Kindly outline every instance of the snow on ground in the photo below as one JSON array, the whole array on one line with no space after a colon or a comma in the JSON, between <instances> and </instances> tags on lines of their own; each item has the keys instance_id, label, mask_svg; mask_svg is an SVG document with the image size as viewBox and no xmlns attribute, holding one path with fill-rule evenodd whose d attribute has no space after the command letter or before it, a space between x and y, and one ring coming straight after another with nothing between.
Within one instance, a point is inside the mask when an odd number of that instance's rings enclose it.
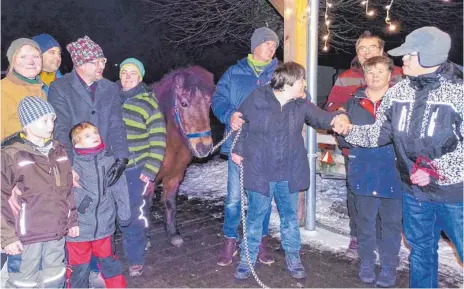
<instances>
[{"instance_id":1,"label":"snow on ground","mask_svg":"<svg viewBox=\"0 0 464 289\"><path fill-rule=\"evenodd\" d=\"M313 247L323 250L331 251L335 253L340 253L345 251L349 242L349 223L346 205L346 186L344 180L328 179L324 179L317 175L316 197L316 210L317 222L322 226L318 226L317 230L312 232L301 229L301 235L302 243L309 244ZM184 180L179 189L180 194L188 196L188 198L197 198L206 200L215 201L217 205L222 205L225 199L227 192L227 161L216 157L206 163L200 164L194 163L189 166L186 172ZM445 278L448 283L462 286L463 280L463 267L458 262L454 252L454 248L442 239L439 244L439 267L440 277ZM274 203L270 226L270 230L274 236L280 237L279 229L280 221L277 210ZM408 268L408 258L409 252L403 241L400 253L400 268Z\"/></svg>"}]
</instances>

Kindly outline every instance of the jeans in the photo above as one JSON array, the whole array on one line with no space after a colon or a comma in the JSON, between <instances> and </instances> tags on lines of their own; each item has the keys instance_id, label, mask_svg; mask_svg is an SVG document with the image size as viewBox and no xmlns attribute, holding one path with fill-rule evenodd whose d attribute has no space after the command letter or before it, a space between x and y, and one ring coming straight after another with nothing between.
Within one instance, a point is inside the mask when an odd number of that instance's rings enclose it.
<instances>
[{"instance_id":1,"label":"jeans","mask_svg":"<svg viewBox=\"0 0 464 289\"><path fill-rule=\"evenodd\" d=\"M379 247L380 265L395 268L398 266L398 257L401 245L402 217L402 199L370 197L372 196L355 195L355 203L357 211L357 230L358 252L361 260L369 260L375 263L376 256L374 252L376 248L377 243ZM381 238L376 241L376 224L378 215L380 216Z\"/></svg>"},{"instance_id":2,"label":"jeans","mask_svg":"<svg viewBox=\"0 0 464 289\"><path fill-rule=\"evenodd\" d=\"M140 175L142 171L142 168L134 167L136 168L125 169L125 175L127 180L129 192L129 198L131 209L131 222L129 226L125 227L119 226L122 233L124 250L130 266L137 265L144 265L145 255L145 249L147 242L147 238L145 230L148 223L148 216L147 212L151 203L149 200L145 200L143 196L142 194L144 189L145 183L140 180ZM147 218L147 223L142 219ZM143 215L140 210L142 206ZM144 201L145 201L145 205L143 205Z\"/></svg>"},{"instance_id":3,"label":"jeans","mask_svg":"<svg viewBox=\"0 0 464 289\"><path fill-rule=\"evenodd\" d=\"M224 236L228 238L233 238L239 241L238 229L241 219L240 217L241 213L241 207L240 176L240 170L238 166L229 158L228 163L228 172L227 195L225 205L225 212L224 223L223 228ZM269 203L268 209L263 222L262 236L266 236L268 233L269 221L271 213L271 203Z\"/></svg>"},{"instance_id":4,"label":"jeans","mask_svg":"<svg viewBox=\"0 0 464 289\"><path fill-rule=\"evenodd\" d=\"M269 207L274 196L278 210L280 219L280 229L282 246L286 253L298 253L301 248L301 243L299 227L297 215L298 199L298 192L290 193L287 180L279 182L269 182L270 193L269 197L259 193L247 190L248 196L248 208L246 222L246 234L249 252L252 263L255 264L261 240L261 234L263 230L263 221L267 216ZM241 241L241 263L246 263L245 244Z\"/></svg>"},{"instance_id":5,"label":"jeans","mask_svg":"<svg viewBox=\"0 0 464 289\"><path fill-rule=\"evenodd\" d=\"M404 232L407 242L411 249L410 258L410 288L438 288L438 244L442 230L453 243L462 262L463 259L463 203L437 203L418 201L412 194L404 193L403 198L403 220Z\"/></svg>"}]
</instances>

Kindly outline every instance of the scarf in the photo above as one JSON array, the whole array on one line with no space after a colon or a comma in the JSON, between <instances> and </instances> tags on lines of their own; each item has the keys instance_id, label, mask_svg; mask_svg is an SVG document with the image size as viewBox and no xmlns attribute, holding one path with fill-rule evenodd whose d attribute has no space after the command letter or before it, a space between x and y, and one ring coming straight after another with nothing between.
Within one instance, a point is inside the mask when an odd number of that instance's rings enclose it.
<instances>
[{"instance_id":1,"label":"scarf","mask_svg":"<svg viewBox=\"0 0 464 289\"><path fill-rule=\"evenodd\" d=\"M56 80L56 71L54 72L49 72L43 71L40 73L40 77L42 81L45 85L50 86L51 82L54 82L52 81Z\"/></svg>"},{"instance_id":2,"label":"scarf","mask_svg":"<svg viewBox=\"0 0 464 289\"><path fill-rule=\"evenodd\" d=\"M21 75L14 70L13 69L13 74L21 80L27 83L32 84L40 84L40 76L38 75L33 79L27 78Z\"/></svg>"},{"instance_id":3,"label":"scarf","mask_svg":"<svg viewBox=\"0 0 464 289\"><path fill-rule=\"evenodd\" d=\"M248 54L248 56L247 61L249 65L253 70L258 78L262 72L263 72L267 65L269 65L272 60L272 59L267 62L261 62L254 59L252 54Z\"/></svg>"},{"instance_id":4,"label":"scarf","mask_svg":"<svg viewBox=\"0 0 464 289\"><path fill-rule=\"evenodd\" d=\"M82 155L89 155L96 154L104 150L106 147L105 143L102 141L98 146L90 148L78 148L74 147L74 151L75 150L77 154Z\"/></svg>"},{"instance_id":5,"label":"scarf","mask_svg":"<svg viewBox=\"0 0 464 289\"><path fill-rule=\"evenodd\" d=\"M39 146L36 144L35 144L27 139L25 134L24 133L20 133L20 137L24 140L24 142L30 146L35 150L48 157L50 151L53 146L53 144L52 139L44 139L44 143L43 146Z\"/></svg>"}]
</instances>

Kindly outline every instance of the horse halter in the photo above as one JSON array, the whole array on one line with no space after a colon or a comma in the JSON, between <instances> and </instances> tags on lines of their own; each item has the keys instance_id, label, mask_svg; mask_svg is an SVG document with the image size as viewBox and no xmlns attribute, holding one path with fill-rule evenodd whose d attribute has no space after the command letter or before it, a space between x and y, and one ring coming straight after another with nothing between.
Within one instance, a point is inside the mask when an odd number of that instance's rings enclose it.
<instances>
[{"instance_id":1,"label":"horse halter","mask_svg":"<svg viewBox=\"0 0 464 289\"><path fill-rule=\"evenodd\" d=\"M188 134L184 129L181 121L180 116L178 109L178 102L177 98L175 98L174 113L175 119L177 124L178 124L183 135L185 135L187 139L198 138L204 137L207 136L211 136L211 130L207 131L192 133Z\"/></svg>"}]
</instances>

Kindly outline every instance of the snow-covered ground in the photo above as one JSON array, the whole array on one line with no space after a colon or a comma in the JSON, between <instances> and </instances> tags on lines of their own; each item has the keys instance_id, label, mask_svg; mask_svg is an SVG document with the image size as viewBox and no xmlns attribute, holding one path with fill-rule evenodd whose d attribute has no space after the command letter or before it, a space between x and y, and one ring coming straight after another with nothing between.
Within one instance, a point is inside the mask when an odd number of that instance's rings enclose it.
<instances>
[{"instance_id":1,"label":"snow-covered ground","mask_svg":"<svg viewBox=\"0 0 464 289\"><path fill-rule=\"evenodd\" d=\"M328 250L336 253L345 251L349 242L349 231L348 218L346 204L346 188L344 180L324 179L317 175L317 183L316 214L317 222L322 226L318 226L317 230L312 232L301 229L301 239L304 244L309 244L313 247L322 250ZM218 205L223 204L227 191L227 162L217 157L208 162L203 164L192 163L187 169L184 180L179 189L179 193L188 196L188 198L197 198L206 200L215 201ZM458 259L455 255L453 247L444 240L441 240L439 244L439 270L440 276L446 280L449 284L455 284L462 287L463 281L463 267L458 263ZM270 228L273 235L280 238L279 229L280 221L276 207L274 204L271 219ZM403 242L400 254L401 263L400 268L407 268L409 251Z\"/></svg>"}]
</instances>

